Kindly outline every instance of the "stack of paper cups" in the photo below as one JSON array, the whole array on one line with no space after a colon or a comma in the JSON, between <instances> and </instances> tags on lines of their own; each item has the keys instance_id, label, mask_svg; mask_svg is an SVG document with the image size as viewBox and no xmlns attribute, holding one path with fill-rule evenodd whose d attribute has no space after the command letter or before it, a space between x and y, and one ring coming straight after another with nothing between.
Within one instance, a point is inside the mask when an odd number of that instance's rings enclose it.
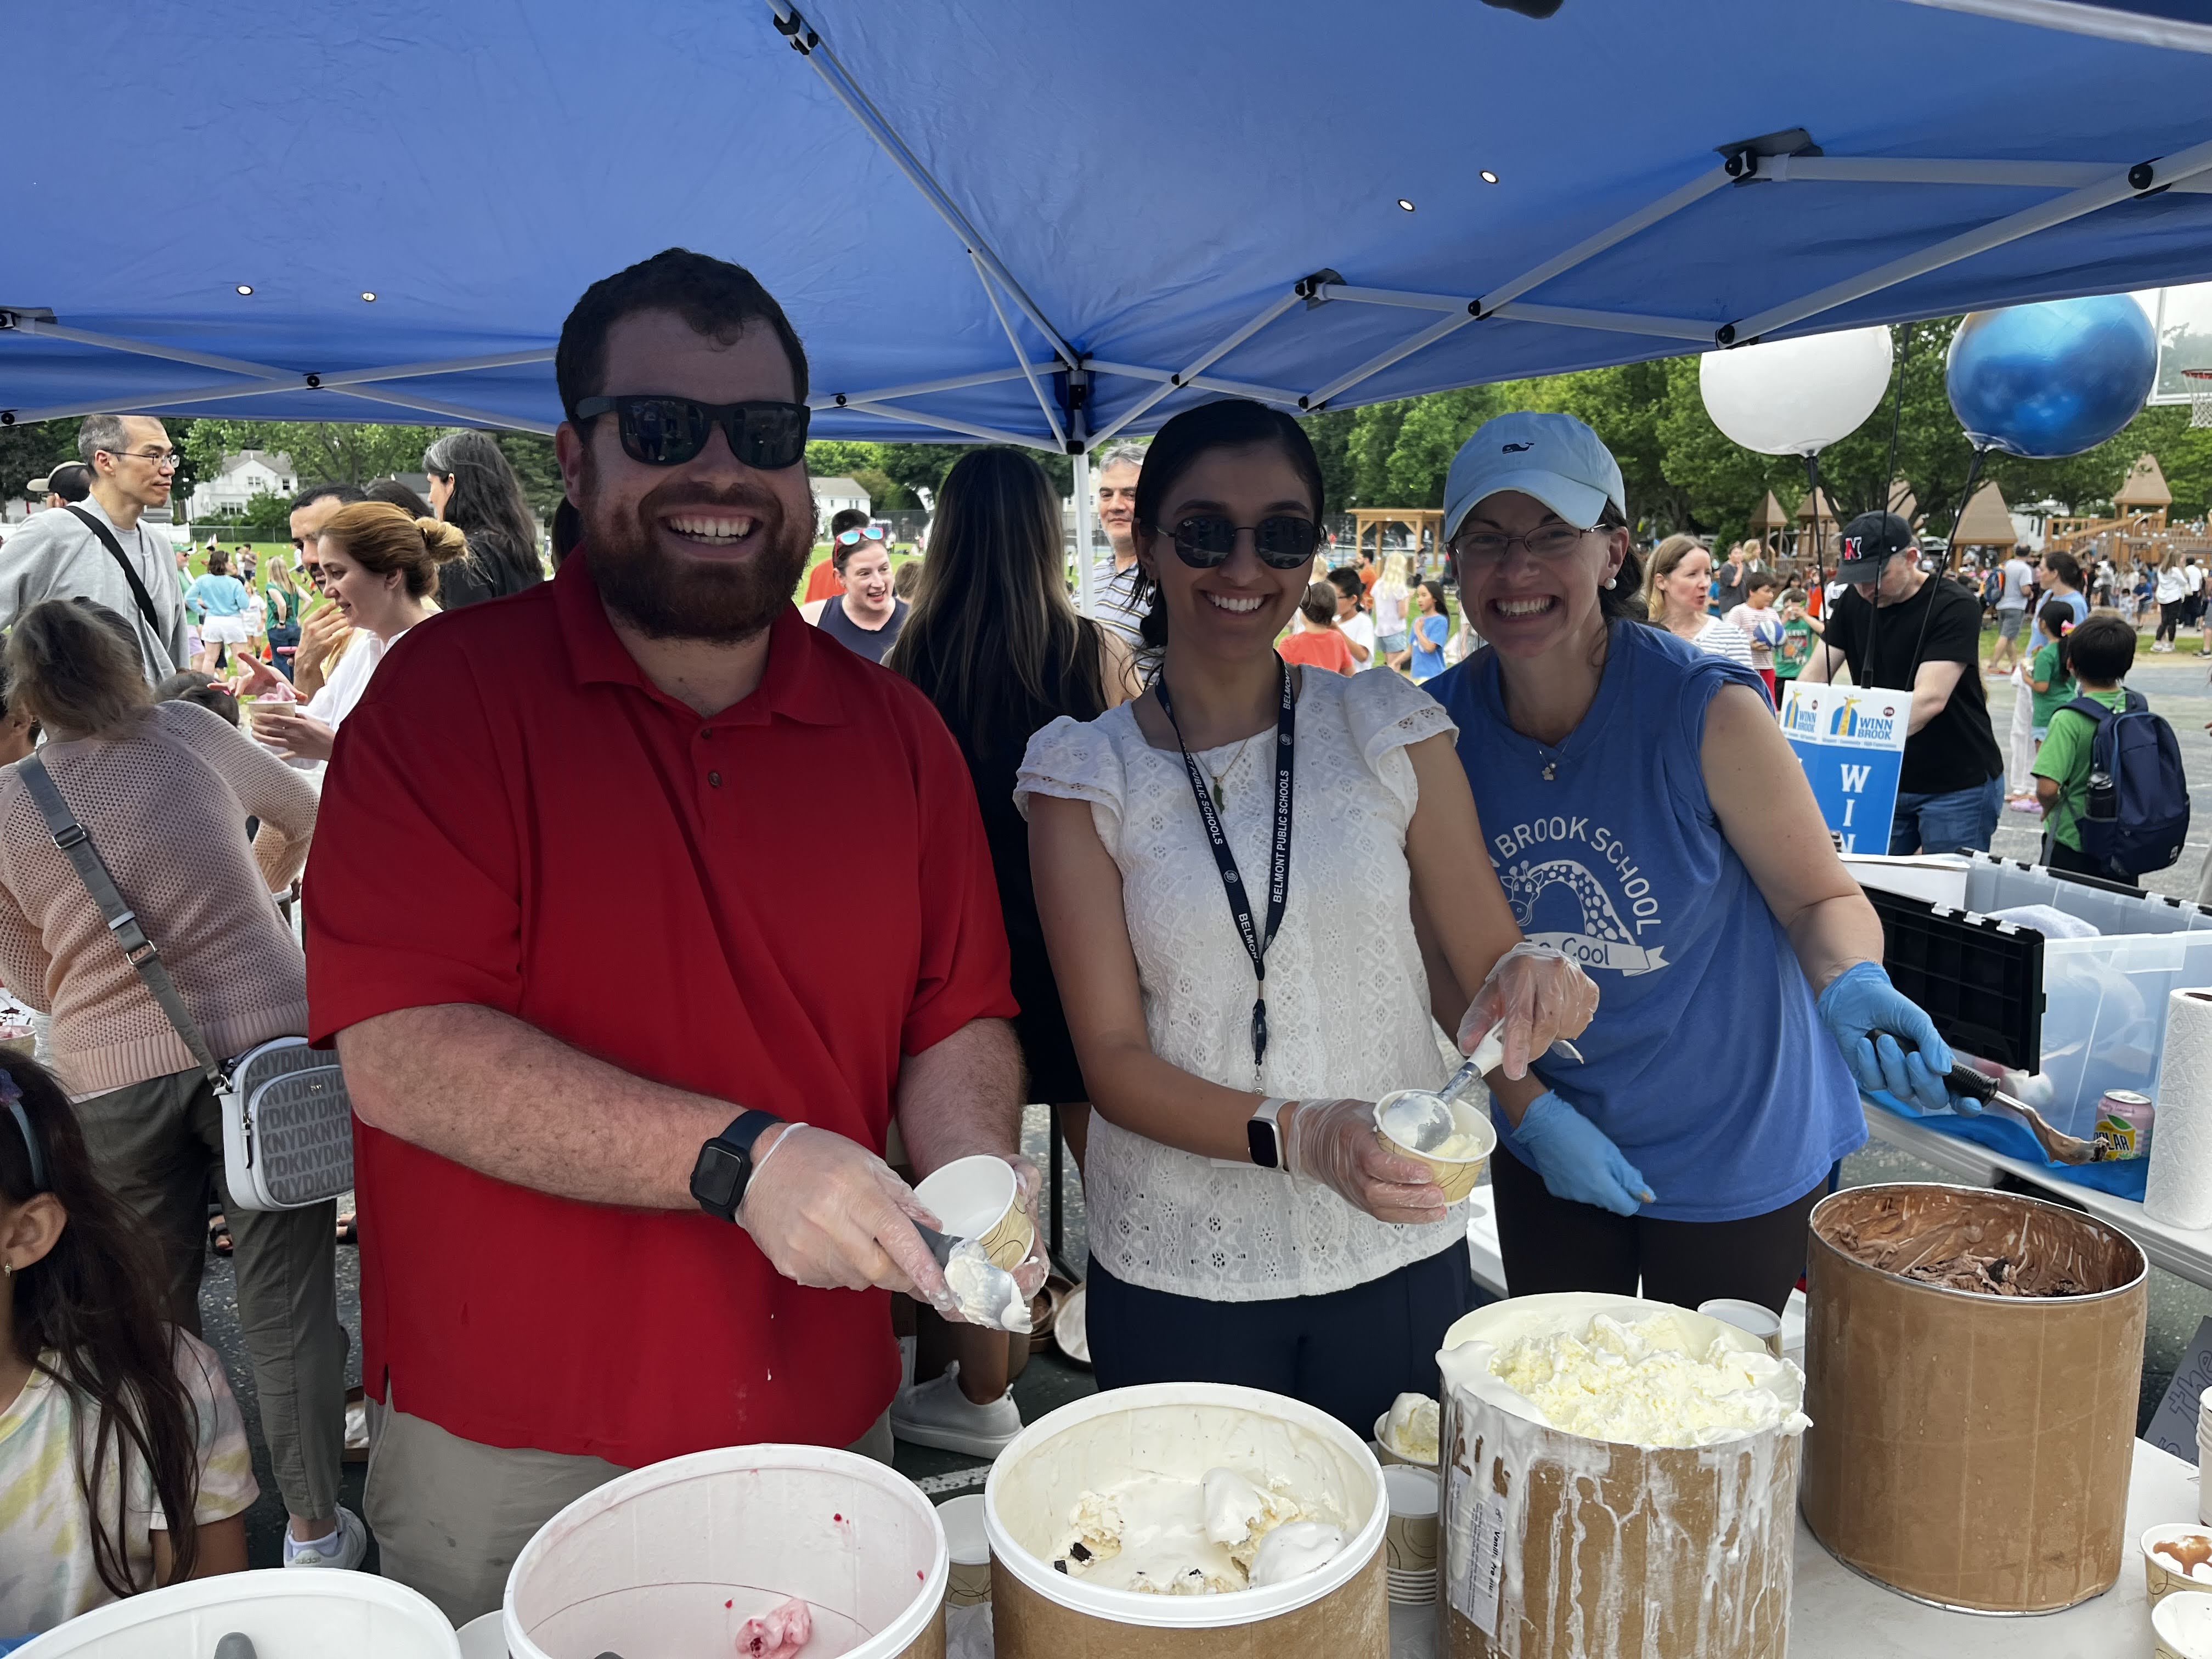
<instances>
[{"instance_id":1,"label":"stack of paper cups","mask_svg":"<svg viewBox=\"0 0 2212 1659\"><path fill-rule=\"evenodd\" d=\"M1437 1601L1439 1532L1439 1483L1435 1471L1409 1464L1386 1465L1382 1472L1389 1507L1385 1538L1389 1601L1403 1605L1427 1605Z\"/></svg>"},{"instance_id":2,"label":"stack of paper cups","mask_svg":"<svg viewBox=\"0 0 2212 1659\"><path fill-rule=\"evenodd\" d=\"M2183 989L2172 992L2157 1085L2155 1120L2144 1203L2148 1218L2164 1224L2189 1229L2212 1227L2212 989Z\"/></svg>"},{"instance_id":3,"label":"stack of paper cups","mask_svg":"<svg viewBox=\"0 0 2212 1659\"><path fill-rule=\"evenodd\" d=\"M2200 1410L2197 1425L2200 1474L2212 1468L2212 1389L2206 1389L2200 1396ZM2212 1492L2208 1492L2206 1483L2199 1480L2199 1523L2212 1525Z\"/></svg>"}]
</instances>

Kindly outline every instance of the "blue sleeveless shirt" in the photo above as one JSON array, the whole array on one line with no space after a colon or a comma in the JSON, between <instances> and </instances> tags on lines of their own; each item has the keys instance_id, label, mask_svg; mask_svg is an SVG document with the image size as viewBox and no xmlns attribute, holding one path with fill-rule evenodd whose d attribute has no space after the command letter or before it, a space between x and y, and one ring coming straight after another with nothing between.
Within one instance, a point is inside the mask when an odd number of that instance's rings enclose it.
<instances>
[{"instance_id":1,"label":"blue sleeveless shirt","mask_svg":"<svg viewBox=\"0 0 2212 1659\"><path fill-rule=\"evenodd\" d=\"M1784 929L1723 834L1706 794L1700 759L1707 707L1725 684L1764 690L1756 674L1658 629L1615 623L1596 700L1564 744L1544 745L1514 731L1504 715L1494 655L1486 650L1426 684L1458 726L1457 751L1472 786L1491 860L1525 936L1561 947L1597 981L1601 997L1594 1021L1576 1043L1586 1064L1547 1058L1533 1068L1546 1085L1609 1135L1658 1196L1640 1212L1662 1219L1711 1222L1760 1215L1803 1196L1868 1138L1856 1091ZM1503 1146L1526 1164L1501 1112L1492 1109Z\"/></svg>"}]
</instances>

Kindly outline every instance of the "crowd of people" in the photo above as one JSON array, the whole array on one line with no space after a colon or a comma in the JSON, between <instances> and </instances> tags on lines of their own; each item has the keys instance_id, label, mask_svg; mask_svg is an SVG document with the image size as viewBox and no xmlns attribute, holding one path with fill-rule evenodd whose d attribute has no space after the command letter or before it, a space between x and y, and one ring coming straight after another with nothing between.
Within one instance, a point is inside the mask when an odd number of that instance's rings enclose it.
<instances>
[{"instance_id":1,"label":"crowd of people","mask_svg":"<svg viewBox=\"0 0 2212 1659\"><path fill-rule=\"evenodd\" d=\"M529 520L506 512L489 440L434 444L428 510L316 485L293 508L300 603L269 610L270 660L231 637L237 567L204 573L193 605L143 514L164 501L176 457L150 417L85 422L86 511L43 514L0 550L6 679L0 772L0 979L51 1021L45 1061L0 1055L0 1483L48 1551L36 1573L0 1577L0 1639L170 1580L243 1565L240 1514L257 1497L228 1382L195 1333L209 1187L227 1205L248 1347L286 1510L286 1565L354 1566L374 1533L382 1567L460 1622L497 1607L515 1554L554 1512L627 1468L715 1445L787 1439L889 1458L894 1435L990 1452L1017 1432L1006 1334L968 1325L921 1234L914 1181L965 1156L1002 1159L1032 1216L1042 1184L1018 1140L1025 1103L1060 1113L1085 1183L1091 1346L1100 1383L1218 1380L1295 1395L1364 1431L1400 1391L1434 1392L1437 1339L1474 1300L1461 1204L1374 1133L1382 1094L1441 1085L1460 1050L1498 1030L1493 1176L1506 1275L1516 1289L1784 1301L1802 1269L1805 1214L1863 1135L1859 1088L1944 1108L1948 1049L1882 971L1880 922L1844 866L1771 707L1777 678L1836 672L1917 691L1901 835L1942 847L1997 787L1968 590L1925 573L1886 514L1850 527L1839 591L1813 605L1772 574L1684 539L1639 550L1620 469L1595 432L1564 414L1501 415L1468 436L1449 468L1443 530L1451 591L1395 554L1331 565L1322 468L1296 420L1241 398L1200 404L1102 461L1090 615L1072 599L1056 491L1032 457L977 448L945 477L925 556L896 572L875 525L833 521L823 591L804 587L818 527L805 465L808 359L777 301L743 268L674 249L593 283L561 331L558 568L539 580ZM27 754L100 848L210 1042L226 1054L288 1033L337 1049L352 1101L370 1460L362 1516L336 1501L344 1334L334 1314L334 1208L249 1212L221 1189L217 1090L185 1052L43 817ZM942 1370L917 1374L923 1320L957 1328ZM1033 1295L1047 1271L1041 1243L1014 1276ZM301 882L301 934L273 901Z\"/></svg>"}]
</instances>

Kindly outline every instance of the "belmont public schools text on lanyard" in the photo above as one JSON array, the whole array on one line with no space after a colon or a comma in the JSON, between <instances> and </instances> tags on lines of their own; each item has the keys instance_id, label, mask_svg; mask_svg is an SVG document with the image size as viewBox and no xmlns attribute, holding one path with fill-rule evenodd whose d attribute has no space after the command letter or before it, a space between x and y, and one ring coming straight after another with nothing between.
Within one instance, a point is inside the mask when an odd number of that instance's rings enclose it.
<instances>
[{"instance_id":1,"label":"belmont public schools text on lanyard","mask_svg":"<svg viewBox=\"0 0 2212 1659\"><path fill-rule=\"evenodd\" d=\"M1252 1017L1252 1041L1256 1087L1267 1042L1265 982L1265 956L1281 924L1285 907L1291 838L1294 761L1295 700L1289 667L1277 656L1280 685L1271 860L1264 931L1256 927L1249 898L1202 772L1185 744L1164 674L1154 682L1162 709L1170 722L1237 929L1254 968L1257 988Z\"/></svg>"}]
</instances>

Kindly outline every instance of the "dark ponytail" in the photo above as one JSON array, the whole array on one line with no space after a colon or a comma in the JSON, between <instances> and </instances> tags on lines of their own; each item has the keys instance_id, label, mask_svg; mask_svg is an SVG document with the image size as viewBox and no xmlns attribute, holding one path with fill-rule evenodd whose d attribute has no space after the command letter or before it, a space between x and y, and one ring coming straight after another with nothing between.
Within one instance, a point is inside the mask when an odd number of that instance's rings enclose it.
<instances>
[{"instance_id":1,"label":"dark ponytail","mask_svg":"<svg viewBox=\"0 0 2212 1659\"><path fill-rule=\"evenodd\" d=\"M1643 562L1632 541L1630 549L1612 585L1601 586L1599 592L1600 614L1607 627L1618 621L1649 622L1648 609L1642 593L1644 583ZM1621 510L1607 500L1594 528L1612 532L1629 528Z\"/></svg>"},{"instance_id":2,"label":"dark ponytail","mask_svg":"<svg viewBox=\"0 0 2212 1659\"><path fill-rule=\"evenodd\" d=\"M94 1568L102 1585L118 1598L153 1587L133 1581L125 1544L129 1465L145 1466L172 1545L172 1583L190 1578L198 1562L198 1441L194 1402L177 1370L177 1334L156 1288L168 1278L145 1225L96 1180L75 1111L50 1074L30 1060L8 1053L0 1057L40 1146L46 1177L43 1189L33 1182L30 1152L11 1114L0 1107L0 1194L12 1207L49 1190L66 1214L64 1229L47 1255L9 1278L18 1358L48 1375L70 1397L79 1422L76 1473L89 1522ZM102 1514L102 1493L112 1493L116 1512Z\"/></svg>"},{"instance_id":3,"label":"dark ponytail","mask_svg":"<svg viewBox=\"0 0 2212 1659\"><path fill-rule=\"evenodd\" d=\"M1156 538L1161 530L1158 519L1176 483L1202 455L1214 449L1273 446L1288 460L1310 492L1316 526L1325 516L1324 487L1320 465L1310 438L1297 422L1281 411L1249 398L1223 398L1185 410L1164 425L1145 452L1133 508L1133 528L1138 537ZM1168 623L1158 583L1140 568L1133 597L1146 605L1139 626L1139 659L1149 676L1168 641Z\"/></svg>"}]
</instances>

